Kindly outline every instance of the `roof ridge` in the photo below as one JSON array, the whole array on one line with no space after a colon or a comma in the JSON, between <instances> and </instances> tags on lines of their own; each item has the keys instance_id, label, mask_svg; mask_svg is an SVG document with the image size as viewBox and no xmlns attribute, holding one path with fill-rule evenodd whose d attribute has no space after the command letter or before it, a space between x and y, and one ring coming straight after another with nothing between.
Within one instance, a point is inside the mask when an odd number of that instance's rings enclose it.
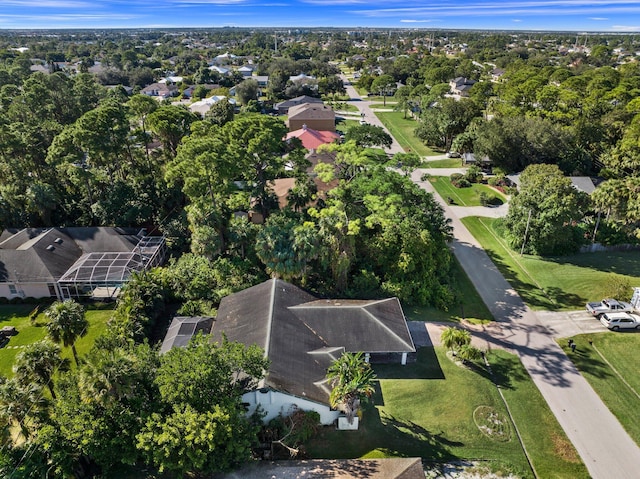
<instances>
[{"instance_id":1,"label":"roof ridge","mask_svg":"<svg viewBox=\"0 0 640 479\"><path fill-rule=\"evenodd\" d=\"M269 358L269 352L272 333L272 328L274 312L275 304L275 297L276 287L278 279L274 277L272 280L272 288L271 288L268 314L267 325L266 332L267 330L267 336L265 342L265 352L264 354L265 358Z\"/></svg>"},{"instance_id":2,"label":"roof ridge","mask_svg":"<svg viewBox=\"0 0 640 479\"><path fill-rule=\"evenodd\" d=\"M384 329L390 333L395 337L402 343L411 348L415 351L415 346L412 340L411 341L412 344L407 343L405 340L400 337L392 330L366 308L374 303L367 305L363 305L361 308L377 323ZM406 323L406 317L404 322L408 333L408 326ZM396 297L388 299L395 299L399 304L399 300ZM408 338L411 338L410 333ZM403 313L402 313L404 318L404 311Z\"/></svg>"}]
</instances>

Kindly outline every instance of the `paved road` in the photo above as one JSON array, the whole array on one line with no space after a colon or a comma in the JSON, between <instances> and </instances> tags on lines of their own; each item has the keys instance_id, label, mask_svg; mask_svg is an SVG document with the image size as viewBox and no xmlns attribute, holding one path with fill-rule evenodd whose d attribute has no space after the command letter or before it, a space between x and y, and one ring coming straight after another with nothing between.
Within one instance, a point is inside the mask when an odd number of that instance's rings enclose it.
<instances>
[{"instance_id":1,"label":"paved road","mask_svg":"<svg viewBox=\"0 0 640 479\"><path fill-rule=\"evenodd\" d=\"M420 181L421 172L417 171L411 177L418 185L433 193L445 210L446 216L452 219L454 239L451 246L455 255L494 317L502 326L499 331L488 331L479 335L485 334L488 343L496 344L516 352L562 427L578 452L593 478L598 479L630 479L639 477L640 459L640 450L555 341L553 332L547 328L548 320L541 314L542 320L529 308L497 269L485 252L451 209L437 194L430 183Z\"/></svg>"},{"instance_id":2,"label":"paved road","mask_svg":"<svg viewBox=\"0 0 640 479\"><path fill-rule=\"evenodd\" d=\"M340 75L344 83L347 93L351 99L346 103L356 106L359 110L362 115L363 113L362 119L370 124L382 127L392 138L393 142L390 148L385 150L388 154L393 154L401 152L405 152L404 150L378 118L370 107L371 102L364 100L362 100L358 93L347 78L343 75Z\"/></svg>"}]
</instances>

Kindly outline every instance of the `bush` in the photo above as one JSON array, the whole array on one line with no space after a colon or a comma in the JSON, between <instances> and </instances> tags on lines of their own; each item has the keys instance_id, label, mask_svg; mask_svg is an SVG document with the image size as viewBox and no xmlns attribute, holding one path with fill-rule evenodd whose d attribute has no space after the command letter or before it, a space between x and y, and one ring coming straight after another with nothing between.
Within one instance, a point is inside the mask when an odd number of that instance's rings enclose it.
<instances>
[{"instance_id":1,"label":"bush","mask_svg":"<svg viewBox=\"0 0 640 479\"><path fill-rule=\"evenodd\" d=\"M618 274L612 273L607 276L606 291L606 296L613 298L619 298L626 301L631 297L633 289L631 285L630 280L626 277Z\"/></svg>"},{"instance_id":2,"label":"bush","mask_svg":"<svg viewBox=\"0 0 640 479\"><path fill-rule=\"evenodd\" d=\"M481 182L483 178L483 174L481 168L476 165L471 165L468 169L464 177L468 182L473 183L477 183Z\"/></svg>"},{"instance_id":3,"label":"bush","mask_svg":"<svg viewBox=\"0 0 640 479\"><path fill-rule=\"evenodd\" d=\"M464 175L460 173L454 173L450 175L450 181L453 183L460 180L460 179L464 178Z\"/></svg>"},{"instance_id":4,"label":"bush","mask_svg":"<svg viewBox=\"0 0 640 479\"><path fill-rule=\"evenodd\" d=\"M424 182L428 181L431 176L432 175L428 173L424 173L420 178L420 180Z\"/></svg>"},{"instance_id":5,"label":"bush","mask_svg":"<svg viewBox=\"0 0 640 479\"><path fill-rule=\"evenodd\" d=\"M452 183L455 187L460 188L466 188L471 187L471 182L464 178L462 178L454 182L453 180Z\"/></svg>"},{"instance_id":6,"label":"bush","mask_svg":"<svg viewBox=\"0 0 640 479\"><path fill-rule=\"evenodd\" d=\"M16 297L14 297L9 300L9 304L22 304L23 302L23 298L18 296Z\"/></svg>"}]
</instances>

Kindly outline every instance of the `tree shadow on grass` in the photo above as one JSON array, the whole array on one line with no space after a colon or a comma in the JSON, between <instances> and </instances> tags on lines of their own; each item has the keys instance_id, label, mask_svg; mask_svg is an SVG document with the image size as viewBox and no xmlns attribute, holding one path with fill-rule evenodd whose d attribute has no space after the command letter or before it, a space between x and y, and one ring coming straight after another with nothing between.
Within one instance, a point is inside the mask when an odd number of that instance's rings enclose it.
<instances>
[{"instance_id":1,"label":"tree shadow on grass","mask_svg":"<svg viewBox=\"0 0 640 479\"><path fill-rule=\"evenodd\" d=\"M526 380L527 376L519 358L515 355L505 356L492 354L487 357L491 368L491 373L486 367L481 369L479 372L482 376L490 380L503 389L514 389L513 383L516 382Z\"/></svg>"},{"instance_id":2,"label":"tree shadow on grass","mask_svg":"<svg viewBox=\"0 0 640 479\"><path fill-rule=\"evenodd\" d=\"M400 450L394 450L394 448L378 448L392 455L411 456L419 456L428 459L433 462L443 462L452 460L455 456L451 452L451 448L461 447L465 445L461 442L448 439L443 431L435 432L430 431L412 421L405 420L396 417L383 411L380 417L381 421L385 428L388 438L391 442L400 444L403 443L407 447Z\"/></svg>"},{"instance_id":3,"label":"tree shadow on grass","mask_svg":"<svg viewBox=\"0 0 640 479\"><path fill-rule=\"evenodd\" d=\"M331 426L322 428L316 436L306 444L309 457L316 458L347 459L368 456L419 457L426 458L430 461L443 462L459 459L451 450L465 444L448 439L443 431L432 432L414 422L395 417L380 411L373 403L369 402L363 408L363 414L357 431L340 431Z\"/></svg>"},{"instance_id":4,"label":"tree shadow on grass","mask_svg":"<svg viewBox=\"0 0 640 479\"><path fill-rule=\"evenodd\" d=\"M416 361L408 363L404 366L399 364L374 364L374 371L379 379L445 379L445 376L433 347L422 347L417 350L416 356Z\"/></svg>"},{"instance_id":5,"label":"tree shadow on grass","mask_svg":"<svg viewBox=\"0 0 640 479\"><path fill-rule=\"evenodd\" d=\"M578 369L579 371L601 379L605 379L615 377L608 364L606 364L598 354L589 346L581 344L573 351L568 347L563 345L562 348L570 359Z\"/></svg>"},{"instance_id":6,"label":"tree shadow on grass","mask_svg":"<svg viewBox=\"0 0 640 479\"><path fill-rule=\"evenodd\" d=\"M613 273L632 276L638 276L640 269L640 251L636 250L632 251L606 252L586 253L560 257L554 257L544 258L549 261L559 264L569 264L574 266L593 269Z\"/></svg>"}]
</instances>

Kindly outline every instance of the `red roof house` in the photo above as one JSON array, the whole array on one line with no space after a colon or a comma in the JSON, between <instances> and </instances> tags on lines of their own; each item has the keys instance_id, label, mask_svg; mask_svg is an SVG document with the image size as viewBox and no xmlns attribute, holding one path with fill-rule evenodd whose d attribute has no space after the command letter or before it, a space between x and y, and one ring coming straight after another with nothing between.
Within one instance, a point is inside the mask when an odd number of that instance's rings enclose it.
<instances>
[{"instance_id":1,"label":"red roof house","mask_svg":"<svg viewBox=\"0 0 640 479\"><path fill-rule=\"evenodd\" d=\"M293 138L299 138L306 150L315 151L320 145L332 143L340 138L339 134L333 131L322 131L309 128L304 124L302 128L288 133L286 137L287 141Z\"/></svg>"}]
</instances>

